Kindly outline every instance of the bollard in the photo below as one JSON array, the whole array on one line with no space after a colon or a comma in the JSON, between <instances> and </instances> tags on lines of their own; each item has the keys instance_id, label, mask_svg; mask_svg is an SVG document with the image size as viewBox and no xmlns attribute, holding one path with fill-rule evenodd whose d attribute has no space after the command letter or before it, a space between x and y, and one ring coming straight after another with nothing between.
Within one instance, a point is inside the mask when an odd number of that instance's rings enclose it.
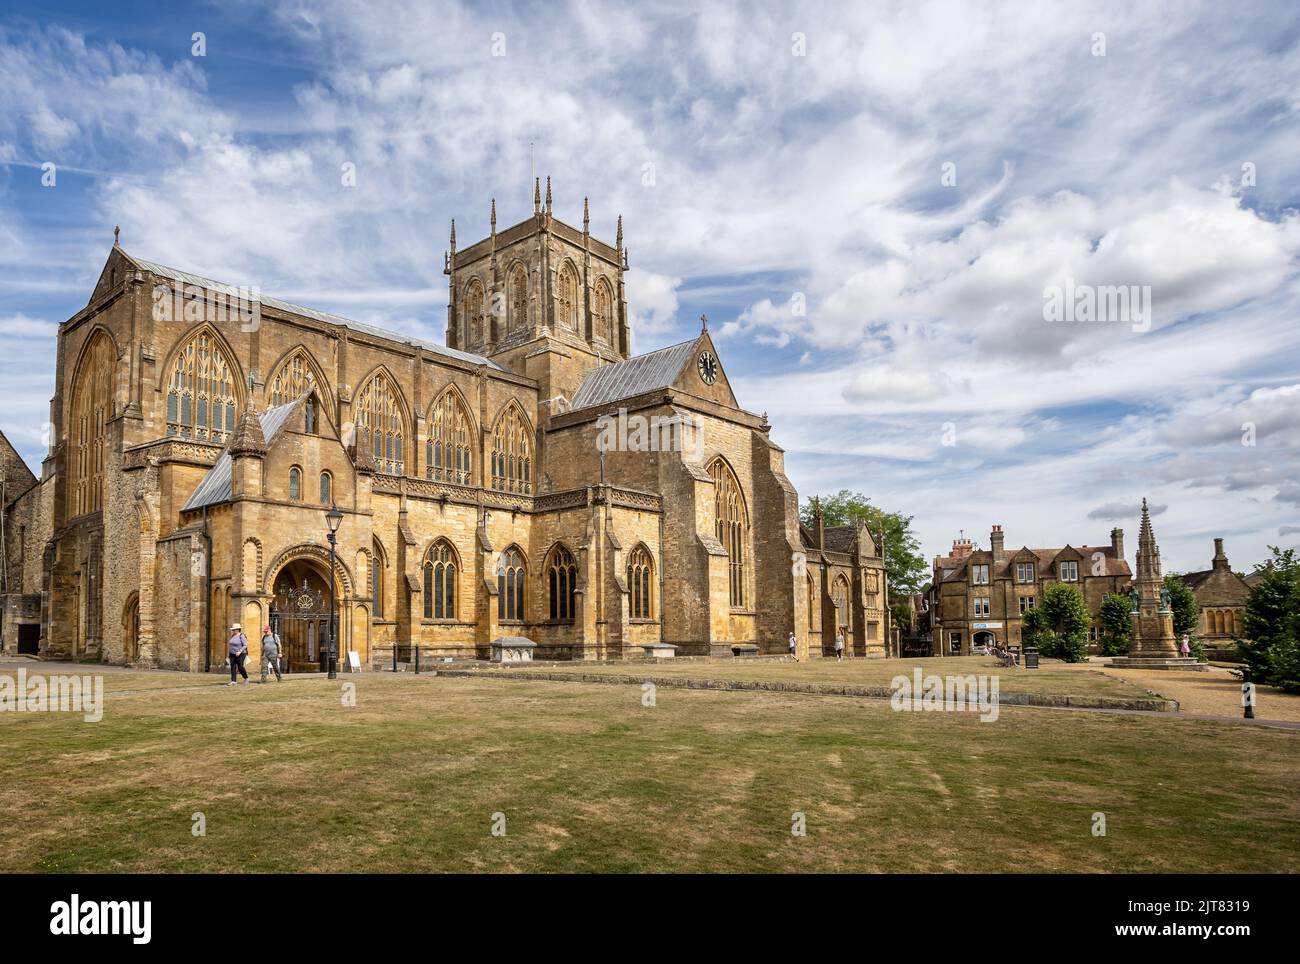
<instances>
[{"instance_id":1,"label":"bollard","mask_svg":"<svg viewBox=\"0 0 1300 964\"><path fill-rule=\"evenodd\" d=\"M1244 718L1249 719L1254 719L1254 684L1252 680L1252 672L1249 668L1243 669L1242 695L1244 710Z\"/></svg>"},{"instance_id":2,"label":"bollard","mask_svg":"<svg viewBox=\"0 0 1300 964\"><path fill-rule=\"evenodd\" d=\"M392 672L397 673L398 654L397 650L397 646L395 643L392 650L393 656L393 663Z\"/></svg>"},{"instance_id":3,"label":"bollard","mask_svg":"<svg viewBox=\"0 0 1300 964\"><path fill-rule=\"evenodd\" d=\"M415 661L414 663L415 667L414 671L417 676L420 672L420 646L415 646Z\"/></svg>"}]
</instances>

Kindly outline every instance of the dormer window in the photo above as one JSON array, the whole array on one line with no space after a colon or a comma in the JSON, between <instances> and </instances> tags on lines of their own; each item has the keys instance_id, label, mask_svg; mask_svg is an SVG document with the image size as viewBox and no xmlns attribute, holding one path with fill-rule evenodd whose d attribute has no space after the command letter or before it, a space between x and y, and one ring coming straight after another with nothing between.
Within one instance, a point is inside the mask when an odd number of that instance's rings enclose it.
<instances>
[{"instance_id":1,"label":"dormer window","mask_svg":"<svg viewBox=\"0 0 1300 964\"><path fill-rule=\"evenodd\" d=\"M1033 583L1035 580L1035 565L1031 562L1025 563L1016 563L1016 581L1022 583Z\"/></svg>"},{"instance_id":2,"label":"dormer window","mask_svg":"<svg viewBox=\"0 0 1300 964\"><path fill-rule=\"evenodd\" d=\"M1061 581L1068 582L1078 582L1078 561L1062 561L1059 565L1059 574Z\"/></svg>"},{"instance_id":3,"label":"dormer window","mask_svg":"<svg viewBox=\"0 0 1300 964\"><path fill-rule=\"evenodd\" d=\"M971 579L972 583L978 585L985 585L989 584L989 565L975 565L971 567L972 574Z\"/></svg>"}]
</instances>

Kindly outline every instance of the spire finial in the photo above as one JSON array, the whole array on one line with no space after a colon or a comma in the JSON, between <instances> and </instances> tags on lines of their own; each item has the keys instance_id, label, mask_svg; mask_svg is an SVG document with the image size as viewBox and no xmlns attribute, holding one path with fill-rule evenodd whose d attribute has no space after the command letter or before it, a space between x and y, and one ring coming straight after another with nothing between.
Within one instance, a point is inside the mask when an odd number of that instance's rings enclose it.
<instances>
[{"instance_id":1,"label":"spire finial","mask_svg":"<svg viewBox=\"0 0 1300 964\"><path fill-rule=\"evenodd\" d=\"M708 322L707 315L702 313L700 317L702 324L701 333L706 333L708 330Z\"/></svg>"},{"instance_id":2,"label":"spire finial","mask_svg":"<svg viewBox=\"0 0 1300 964\"><path fill-rule=\"evenodd\" d=\"M495 233L496 227L496 215L495 198L491 198L491 213L490 217L492 233Z\"/></svg>"},{"instance_id":3,"label":"spire finial","mask_svg":"<svg viewBox=\"0 0 1300 964\"><path fill-rule=\"evenodd\" d=\"M534 191L534 210L535 214L539 214L541 209L540 178L535 178Z\"/></svg>"},{"instance_id":4,"label":"spire finial","mask_svg":"<svg viewBox=\"0 0 1300 964\"><path fill-rule=\"evenodd\" d=\"M623 219L621 214L619 214L617 220L617 227L616 248L621 251L623 244Z\"/></svg>"},{"instance_id":5,"label":"spire finial","mask_svg":"<svg viewBox=\"0 0 1300 964\"><path fill-rule=\"evenodd\" d=\"M454 254L456 247L456 233L454 217L451 221L450 232L450 249Z\"/></svg>"},{"instance_id":6,"label":"spire finial","mask_svg":"<svg viewBox=\"0 0 1300 964\"><path fill-rule=\"evenodd\" d=\"M114 247L119 246L120 226L115 226L114 231Z\"/></svg>"},{"instance_id":7,"label":"spire finial","mask_svg":"<svg viewBox=\"0 0 1300 964\"><path fill-rule=\"evenodd\" d=\"M584 233L589 233L589 198L584 196L583 217Z\"/></svg>"},{"instance_id":8,"label":"spire finial","mask_svg":"<svg viewBox=\"0 0 1300 964\"><path fill-rule=\"evenodd\" d=\"M546 213L549 215L552 211L552 201L551 178L548 174L546 181L546 188L545 203Z\"/></svg>"}]
</instances>

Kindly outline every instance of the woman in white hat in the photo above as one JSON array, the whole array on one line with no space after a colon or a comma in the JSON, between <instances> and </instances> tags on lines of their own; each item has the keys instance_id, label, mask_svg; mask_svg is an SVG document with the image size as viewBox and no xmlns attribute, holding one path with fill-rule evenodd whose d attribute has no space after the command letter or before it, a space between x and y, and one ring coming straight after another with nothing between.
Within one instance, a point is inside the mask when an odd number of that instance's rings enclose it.
<instances>
[{"instance_id":1,"label":"woman in white hat","mask_svg":"<svg viewBox=\"0 0 1300 964\"><path fill-rule=\"evenodd\" d=\"M236 671L243 676L244 683L249 684L250 680L244 665L248 651L248 642L239 623L231 625L228 650L230 662L230 686L236 686Z\"/></svg>"}]
</instances>

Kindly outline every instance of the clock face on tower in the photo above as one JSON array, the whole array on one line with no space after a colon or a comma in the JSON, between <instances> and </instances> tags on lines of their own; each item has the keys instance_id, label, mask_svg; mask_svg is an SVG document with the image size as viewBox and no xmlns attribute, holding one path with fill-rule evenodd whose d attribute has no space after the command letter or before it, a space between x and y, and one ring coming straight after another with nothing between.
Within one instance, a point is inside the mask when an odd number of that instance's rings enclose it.
<instances>
[{"instance_id":1,"label":"clock face on tower","mask_svg":"<svg viewBox=\"0 0 1300 964\"><path fill-rule=\"evenodd\" d=\"M698 360L698 371L701 378L707 385L711 385L715 383L718 373L718 363L716 358L711 352L706 350L700 353Z\"/></svg>"}]
</instances>

